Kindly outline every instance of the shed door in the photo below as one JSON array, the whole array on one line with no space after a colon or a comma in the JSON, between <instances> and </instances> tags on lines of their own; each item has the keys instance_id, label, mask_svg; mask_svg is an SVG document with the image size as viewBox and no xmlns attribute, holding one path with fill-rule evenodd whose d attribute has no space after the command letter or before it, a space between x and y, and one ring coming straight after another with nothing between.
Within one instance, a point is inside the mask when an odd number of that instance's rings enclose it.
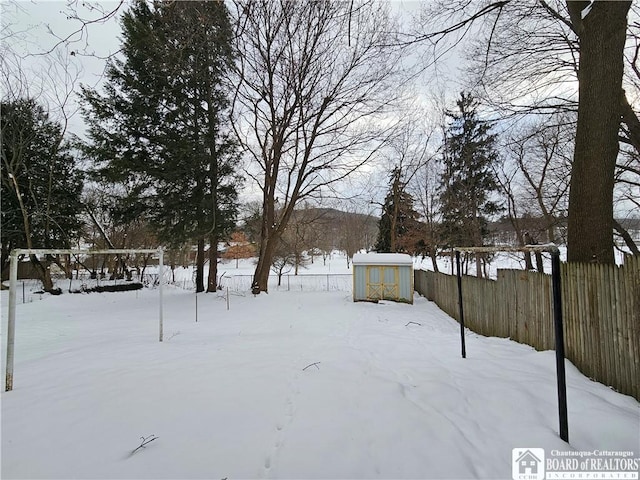
<instances>
[{"instance_id":1,"label":"shed door","mask_svg":"<svg viewBox=\"0 0 640 480\"><path fill-rule=\"evenodd\" d=\"M367 276L367 298L372 300L387 299L395 299L399 298L399 268L396 266L366 266Z\"/></svg>"}]
</instances>

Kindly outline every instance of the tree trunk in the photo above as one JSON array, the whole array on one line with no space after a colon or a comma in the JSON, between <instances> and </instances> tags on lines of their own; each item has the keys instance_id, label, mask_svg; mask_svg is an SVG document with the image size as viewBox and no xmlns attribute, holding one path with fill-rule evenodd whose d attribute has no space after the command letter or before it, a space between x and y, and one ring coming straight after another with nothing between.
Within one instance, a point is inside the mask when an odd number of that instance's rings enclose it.
<instances>
[{"instance_id":1,"label":"tree trunk","mask_svg":"<svg viewBox=\"0 0 640 480\"><path fill-rule=\"evenodd\" d=\"M435 248L430 250L430 256L431 258L434 271L434 272L438 273L439 271L438 265L437 262L437 255L435 249Z\"/></svg>"},{"instance_id":2,"label":"tree trunk","mask_svg":"<svg viewBox=\"0 0 640 480\"><path fill-rule=\"evenodd\" d=\"M51 292L53 289L53 282L51 276L50 269L48 263L45 265L38 259L36 255L30 255L30 260L38 272L43 285L43 290L46 292Z\"/></svg>"},{"instance_id":3,"label":"tree trunk","mask_svg":"<svg viewBox=\"0 0 640 480\"><path fill-rule=\"evenodd\" d=\"M572 19L577 19L574 26L580 37L579 92L578 120L569 196L568 225L568 262L583 262L614 263L613 238L613 195L615 166L619 148L618 135L621 114L620 101L623 67L623 53L630 2L592 2L591 9L581 22L575 13L576 7L574 2L568 1L567 6L573 12Z\"/></svg>"},{"instance_id":4,"label":"tree trunk","mask_svg":"<svg viewBox=\"0 0 640 480\"><path fill-rule=\"evenodd\" d=\"M624 89L621 96L622 121L627 126L630 142L638 153L640 153L640 121L628 101Z\"/></svg>"},{"instance_id":5,"label":"tree trunk","mask_svg":"<svg viewBox=\"0 0 640 480\"><path fill-rule=\"evenodd\" d=\"M207 287L207 293L216 292L217 288L217 262L218 258L217 247L217 236L215 232L210 235L209 242L210 240L209 255L209 271Z\"/></svg>"},{"instance_id":6,"label":"tree trunk","mask_svg":"<svg viewBox=\"0 0 640 480\"><path fill-rule=\"evenodd\" d=\"M640 251L635 243L633 239L626 229L623 228L618 222L614 220L614 227L615 229L625 242L625 243L630 250L633 255L640 255Z\"/></svg>"},{"instance_id":7,"label":"tree trunk","mask_svg":"<svg viewBox=\"0 0 640 480\"><path fill-rule=\"evenodd\" d=\"M202 292L205 290L204 285L204 263L205 259L204 250L204 238L200 238L197 243L196 268L196 293Z\"/></svg>"},{"instance_id":8,"label":"tree trunk","mask_svg":"<svg viewBox=\"0 0 640 480\"><path fill-rule=\"evenodd\" d=\"M536 264L536 268L539 273L544 273L544 266L542 254L541 252L536 252L535 254Z\"/></svg>"},{"instance_id":9,"label":"tree trunk","mask_svg":"<svg viewBox=\"0 0 640 480\"><path fill-rule=\"evenodd\" d=\"M276 247L276 239L270 236L264 243L264 248L261 247L259 260L254 275L254 285L258 286L260 292L268 292L268 282L271 266L273 262L273 257Z\"/></svg>"},{"instance_id":10,"label":"tree trunk","mask_svg":"<svg viewBox=\"0 0 640 480\"><path fill-rule=\"evenodd\" d=\"M524 247L524 245L532 245L536 243L533 238L529 232L525 232L521 243ZM525 262L525 266L526 270L533 270L533 266L531 254L530 252L524 252Z\"/></svg>"},{"instance_id":11,"label":"tree trunk","mask_svg":"<svg viewBox=\"0 0 640 480\"><path fill-rule=\"evenodd\" d=\"M475 254L476 274L477 278L483 278L482 261L482 255L481 253L477 253Z\"/></svg>"},{"instance_id":12,"label":"tree trunk","mask_svg":"<svg viewBox=\"0 0 640 480\"><path fill-rule=\"evenodd\" d=\"M268 281L271 266L273 262L273 256L279 240L279 233L276 227L275 210L275 185L273 177L268 176L265 189L263 193L263 205L258 263L257 263L252 286L252 292L255 294L262 292L268 292ZM281 215L280 221L286 225L287 219L285 215ZM291 198L289 202L294 202L295 198Z\"/></svg>"},{"instance_id":13,"label":"tree trunk","mask_svg":"<svg viewBox=\"0 0 640 480\"><path fill-rule=\"evenodd\" d=\"M525 265L525 269L528 270L533 270L533 265L531 256L530 252L526 252L524 253Z\"/></svg>"}]
</instances>

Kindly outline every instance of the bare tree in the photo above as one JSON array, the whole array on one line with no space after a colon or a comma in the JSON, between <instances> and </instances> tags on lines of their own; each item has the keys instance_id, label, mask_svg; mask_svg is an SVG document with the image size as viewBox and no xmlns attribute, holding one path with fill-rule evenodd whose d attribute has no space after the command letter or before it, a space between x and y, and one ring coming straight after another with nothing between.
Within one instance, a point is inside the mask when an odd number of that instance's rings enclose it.
<instances>
[{"instance_id":1,"label":"bare tree","mask_svg":"<svg viewBox=\"0 0 640 480\"><path fill-rule=\"evenodd\" d=\"M472 2L456 2L446 7L435 18L432 32L414 39L420 41L430 40L442 49L445 39L453 33L460 38L471 30L483 41L472 53L477 60L477 85L493 92L491 96L497 104L517 106L516 110L540 112L540 108L552 110L577 107L578 114L569 203L568 258L573 261L613 262L613 195L620 119L626 124L630 140L640 139L640 123L632 109L625 107L628 103L623 88L623 70L628 13L631 2L550 1L524 2L506 0L479 4ZM632 68L639 49L631 48ZM578 79L578 97L572 83Z\"/></svg>"},{"instance_id":2,"label":"bare tree","mask_svg":"<svg viewBox=\"0 0 640 480\"><path fill-rule=\"evenodd\" d=\"M435 156L429 155L425 160L416 173L410 185L410 189L415 202L415 208L421 216L423 227L424 249L421 255L430 257L434 271L438 272L437 256L438 254L438 225L440 220L438 187L439 169Z\"/></svg>"},{"instance_id":3,"label":"bare tree","mask_svg":"<svg viewBox=\"0 0 640 480\"><path fill-rule=\"evenodd\" d=\"M314 226L322 217L322 210L314 209L309 208L307 204L302 209L296 209L293 213L287 226L284 230L281 237L281 250L285 250L292 259L294 270L294 275L298 275L300 267L305 267L308 262L306 252L312 248L311 237L314 231Z\"/></svg>"},{"instance_id":4,"label":"bare tree","mask_svg":"<svg viewBox=\"0 0 640 480\"><path fill-rule=\"evenodd\" d=\"M28 56L45 58L61 50L67 51L73 57L93 57L106 60L115 53L110 52L105 54L95 49L103 46L96 42L91 41L93 29L118 17L126 3L125 0L117 0L113 2L107 2L83 0L68 0L64 2L59 2L59 8L56 12L60 19L66 20L65 24L60 23L56 26L52 26L54 22L36 26L45 30L49 36L48 41L35 45L27 55ZM20 0L8 0L2 4L4 15L7 11L23 9ZM24 31L17 32L18 36L26 32ZM16 36L16 32L12 30L12 37ZM36 27L32 24L28 29Z\"/></svg>"},{"instance_id":5,"label":"bare tree","mask_svg":"<svg viewBox=\"0 0 640 480\"><path fill-rule=\"evenodd\" d=\"M254 277L254 291L266 291L269 268L277 243L300 200L329 194L333 184L345 178L369 160L388 136L389 124L382 121L381 116L397 96L399 86L397 74L400 58L398 49L390 47L390 18L387 5L369 1L359 2L297 2L277 1L236 2L237 48L240 56L234 110L237 135L252 163L247 173L261 189L263 206L259 258Z\"/></svg>"},{"instance_id":6,"label":"bare tree","mask_svg":"<svg viewBox=\"0 0 640 480\"><path fill-rule=\"evenodd\" d=\"M377 232L377 223L376 218L368 214L357 213L357 207L345 205L345 210L340 212L337 222L338 248L345 252L347 263L347 268L349 268L353 255L361 250L369 251L375 243Z\"/></svg>"},{"instance_id":7,"label":"bare tree","mask_svg":"<svg viewBox=\"0 0 640 480\"><path fill-rule=\"evenodd\" d=\"M542 218L541 228L545 237L537 240L555 243L557 239L557 224L566 217L570 174L573 151L572 122L562 116L549 123L538 123L530 126L516 137L512 136L508 141L506 151L520 174L520 182L521 188L518 194L523 213Z\"/></svg>"},{"instance_id":8,"label":"bare tree","mask_svg":"<svg viewBox=\"0 0 640 480\"><path fill-rule=\"evenodd\" d=\"M519 245L532 244L543 242L556 242L561 236L557 226L566 221L568 195L573 143L572 134L573 122L565 115L557 115L549 118L540 119L512 133L505 139L501 164L496 166L496 177L505 200L507 218L515 232L516 240ZM525 264L527 269L533 269L530 253L525 253ZM536 256L538 270L542 270L541 257Z\"/></svg>"}]
</instances>

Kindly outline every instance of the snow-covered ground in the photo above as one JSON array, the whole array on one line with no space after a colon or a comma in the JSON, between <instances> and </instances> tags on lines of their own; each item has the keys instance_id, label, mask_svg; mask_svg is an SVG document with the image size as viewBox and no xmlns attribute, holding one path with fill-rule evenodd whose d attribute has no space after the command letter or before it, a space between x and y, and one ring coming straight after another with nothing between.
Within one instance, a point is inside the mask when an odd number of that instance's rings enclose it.
<instances>
[{"instance_id":1,"label":"snow-covered ground","mask_svg":"<svg viewBox=\"0 0 640 480\"><path fill-rule=\"evenodd\" d=\"M273 291L267 295L231 295L229 311L223 295L201 294L197 297L189 291L167 286L164 301L164 343L158 343L158 289L145 289L135 292L49 296L17 306L14 391L2 394L1 478L210 478L511 478L512 448L529 447L563 450L620 450L640 452L640 403L588 379L567 363L570 445L559 439L554 355L506 340L467 333L467 359L460 358L459 326L432 303L418 296L414 305L353 303L349 291ZM6 339L6 291L2 291L2 364ZM132 454L142 439L158 438Z\"/></svg>"}]
</instances>

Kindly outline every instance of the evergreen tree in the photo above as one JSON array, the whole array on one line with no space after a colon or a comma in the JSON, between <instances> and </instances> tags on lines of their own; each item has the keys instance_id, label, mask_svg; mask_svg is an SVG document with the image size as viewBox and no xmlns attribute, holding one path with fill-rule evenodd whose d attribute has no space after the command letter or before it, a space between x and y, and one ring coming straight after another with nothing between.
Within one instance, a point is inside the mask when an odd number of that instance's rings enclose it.
<instances>
[{"instance_id":1,"label":"evergreen tree","mask_svg":"<svg viewBox=\"0 0 640 480\"><path fill-rule=\"evenodd\" d=\"M491 166L497 161L497 153L495 148L496 136L490 132L492 125L478 118L476 109L478 104L472 95L463 92L456 103L459 110L446 113L451 120L446 133L443 162L444 166L440 187L440 205L442 217L441 234L443 241L449 246L481 246L487 233L487 219L500 211L500 207L492 198L492 194L498 191L498 186Z\"/></svg>"},{"instance_id":2,"label":"evergreen tree","mask_svg":"<svg viewBox=\"0 0 640 480\"><path fill-rule=\"evenodd\" d=\"M379 223L379 230L375 248L376 252L404 252L413 255L419 250L418 244L422 236L421 225L418 219L419 215L414 209L412 196L406 191L406 183L402 181L402 171L397 167L392 170L389 189L384 202L382 214Z\"/></svg>"},{"instance_id":3,"label":"evergreen tree","mask_svg":"<svg viewBox=\"0 0 640 480\"><path fill-rule=\"evenodd\" d=\"M77 240L83 224L80 215L82 211L81 198L83 175L71 153L69 144L63 140L63 129L61 125L51 120L43 108L30 98L1 102L1 156L2 160L1 187L2 204L1 221L2 269L7 266L10 251L15 248L70 248ZM40 274L45 290L50 291L53 287L49 272L33 255L32 260Z\"/></svg>"},{"instance_id":4,"label":"evergreen tree","mask_svg":"<svg viewBox=\"0 0 640 480\"><path fill-rule=\"evenodd\" d=\"M238 159L237 148L230 134L228 114L228 90L222 80L232 61L230 22L224 2L138 2L122 18L123 37L122 58L109 62L104 95L84 88L85 116L90 126L89 135L91 142L84 150L95 160L98 179L123 184L128 194L120 200L117 214L124 219L146 215L161 241L171 246L192 242L198 244L196 290L204 291L205 243L209 243L209 280L207 291L216 290L218 241L228 233L235 223L238 184L241 178L235 172Z\"/></svg>"}]
</instances>

